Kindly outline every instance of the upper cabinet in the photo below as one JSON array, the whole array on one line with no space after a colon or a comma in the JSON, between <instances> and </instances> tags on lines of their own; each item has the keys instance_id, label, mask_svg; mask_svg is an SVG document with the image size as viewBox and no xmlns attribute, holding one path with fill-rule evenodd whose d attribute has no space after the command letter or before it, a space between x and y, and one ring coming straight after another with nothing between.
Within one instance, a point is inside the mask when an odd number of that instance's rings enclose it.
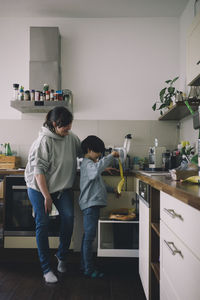
<instances>
[{"instance_id":1,"label":"upper cabinet","mask_svg":"<svg viewBox=\"0 0 200 300\"><path fill-rule=\"evenodd\" d=\"M187 41L187 84L190 85L199 85L200 81L200 12L194 19L194 20L188 32Z\"/></svg>"}]
</instances>

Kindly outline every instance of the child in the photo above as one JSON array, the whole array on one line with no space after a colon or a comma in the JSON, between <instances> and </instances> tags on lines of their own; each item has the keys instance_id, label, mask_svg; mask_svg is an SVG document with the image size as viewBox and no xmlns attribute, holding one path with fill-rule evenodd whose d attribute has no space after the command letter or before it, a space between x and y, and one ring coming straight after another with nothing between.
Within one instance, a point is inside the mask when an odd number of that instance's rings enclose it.
<instances>
[{"instance_id":1,"label":"child","mask_svg":"<svg viewBox=\"0 0 200 300\"><path fill-rule=\"evenodd\" d=\"M80 169L80 192L79 203L80 207L83 212L83 222L84 232L82 241L81 252L81 267L83 271L85 276L92 278L98 278L103 277L104 274L99 272L94 269L93 260L92 244L96 236L96 232L97 228L100 211L100 208L107 205L107 196L106 187L102 179L101 174L108 166L110 166L114 159L114 157L119 157L119 153L115 151L99 160L98 160L104 151L105 147L104 142L100 138L91 135L82 141L81 145L84 157Z\"/></svg>"}]
</instances>

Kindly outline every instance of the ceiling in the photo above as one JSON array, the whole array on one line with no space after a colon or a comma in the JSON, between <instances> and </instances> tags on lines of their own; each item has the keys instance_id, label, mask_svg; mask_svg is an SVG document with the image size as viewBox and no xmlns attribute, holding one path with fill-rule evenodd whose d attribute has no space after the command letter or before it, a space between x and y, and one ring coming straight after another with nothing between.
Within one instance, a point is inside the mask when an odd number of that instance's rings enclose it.
<instances>
[{"instance_id":1,"label":"ceiling","mask_svg":"<svg viewBox=\"0 0 200 300\"><path fill-rule=\"evenodd\" d=\"M185 8L189 0L0 0L0 17L50 17L93 18L101 18L124 17L179 17Z\"/></svg>"}]
</instances>

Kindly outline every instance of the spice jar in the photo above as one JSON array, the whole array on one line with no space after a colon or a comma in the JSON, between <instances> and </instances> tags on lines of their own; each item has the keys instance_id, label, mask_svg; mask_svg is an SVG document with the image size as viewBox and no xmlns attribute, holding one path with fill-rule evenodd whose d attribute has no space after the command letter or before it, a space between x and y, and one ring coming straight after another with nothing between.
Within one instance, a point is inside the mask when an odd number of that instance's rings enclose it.
<instances>
[{"instance_id":1,"label":"spice jar","mask_svg":"<svg viewBox=\"0 0 200 300\"><path fill-rule=\"evenodd\" d=\"M13 84L14 91L13 92L13 100L18 100L19 86L19 84L15 84L17 83Z\"/></svg>"},{"instance_id":2,"label":"spice jar","mask_svg":"<svg viewBox=\"0 0 200 300\"><path fill-rule=\"evenodd\" d=\"M50 91L46 91L45 94L45 99L46 101L50 101Z\"/></svg>"},{"instance_id":3,"label":"spice jar","mask_svg":"<svg viewBox=\"0 0 200 300\"><path fill-rule=\"evenodd\" d=\"M24 94L24 100L29 101L30 99L30 94L29 90L26 90Z\"/></svg>"},{"instance_id":4,"label":"spice jar","mask_svg":"<svg viewBox=\"0 0 200 300\"><path fill-rule=\"evenodd\" d=\"M35 90L31 90L30 95L30 99L31 101L35 101Z\"/></svg>"},{"instance_id":5,"label":"spice jar","mask_svg":"<svg viewBox=\"0 0 200 300\"><path fill-rule=\"evenodd\" d=\"M40 91L35 91L35 101L40 101Z\"/></svg>"},{"instance_id":6,"label":"spice jar","mask_svg":"<svg viewBox=\"0 0 200 300\"><path fill-rule=\"evenodd\" d=\"M54 101L54 91L55 90L51 89L50 94L50 101Z\"/></svg>"},{"instance_id":7,"label":"spice jar","mask_svg":"<svg viewBox=\"0 0 200 300\"><path fill-rule=\"evenodd\" d=\"M45 101L45 93L41 92L40 93L40 101Z\"/></svg>"},{"instance_id":8,"label":"spice jar","mask_svg":"<svg viewBox=\"0 0 200 300\"><path fill-rule=\"evenodd\" d=\"M18 99L22 101L23 99L24 101L24 88L25 87L21 86L19 91L18 98Z\"/></svg>"}]
</instances>

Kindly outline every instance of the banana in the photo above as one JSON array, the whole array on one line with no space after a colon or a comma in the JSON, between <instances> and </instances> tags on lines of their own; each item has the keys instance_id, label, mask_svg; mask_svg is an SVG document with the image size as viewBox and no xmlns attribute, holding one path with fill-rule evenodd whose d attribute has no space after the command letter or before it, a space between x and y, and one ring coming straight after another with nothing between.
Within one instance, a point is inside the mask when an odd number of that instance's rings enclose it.
<instances>
[{"instance_id":1,"label":"banana","mask_svg":"<svg viewBox=\"0 0 200 300\"><path fill-rule=\"evenodd\" d=\"M118 182L117 190L118 194L121 194L122 189L124 185L125 180L123 174L123 169L120 159L119 160L119 166L121 179L119 183Z\"/></svg>"},{"instance_id":2,"label":"banana","mask_svg":"<svg viewBox=\"0 0 200 300\"><path fill-rule=\"evenodd\" d=\"M123 179L125 178L121 179L119 183L118 182L117 190L118 194L120 194L124 185L125 179Z\"/></svg>"},{"instance_id":3,"label":"banana","mask_svg":"<svg viewBox=\"0 0 200 300\"><path fill-rule=\"evenodd\" d=\"M200 184L200 176L191 176L189 177L184 180L181 180L183 181L181 182L186 181L194 183Z\"/></svg>"}]
</instances>

